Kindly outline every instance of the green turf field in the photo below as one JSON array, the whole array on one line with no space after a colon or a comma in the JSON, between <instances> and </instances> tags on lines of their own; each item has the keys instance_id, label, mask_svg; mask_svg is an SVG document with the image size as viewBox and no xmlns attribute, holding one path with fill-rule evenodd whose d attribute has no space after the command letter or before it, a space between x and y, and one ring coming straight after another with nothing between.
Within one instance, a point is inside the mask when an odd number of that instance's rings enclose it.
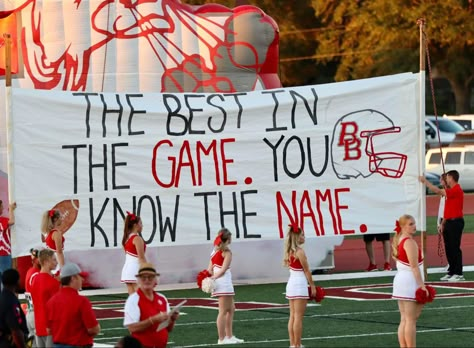
<instances>
[{"instance_id":1,"label":"green turf field","mask_svg":"<svg viewBox=\"0 0 474 348\"><path fill-rule=\"evenodd\" d=\"M327 296L320 305L313 303L307 308L304 322L303 343L306 347L398 347L397 332L399 317L396 301L389 299L365 299L369 297L390 297L393 276L386 277L321 281L317 283L326 289ZM418 330L417 341L418 347L474 347L474 282L467 281L459 283L437 282L441 274L430 274L427 282L433 282L438 294L434 302L426 305L418 322ZM245 347L289 347L287 328L288 313L287 302L284 296L285 284L274 284L235 286L237 309L234 319L234 333L237 337L245 339L246 343L239 345ZM217 313L216 302L198 289L163 291L173 305L185 297L192 306L187 306L182 309L182 313L169 339L169 347L207 347L217 345L217 334L215 323ZM126 293L117 295L95 296L90 297L94 307L101 318L102 331L95 341L97 343L114 345L117 340L128 332L122 326L123 302L126 298ZM474 272L464 273L467 280L474 279Z\"/></svg>"}]
</instances>

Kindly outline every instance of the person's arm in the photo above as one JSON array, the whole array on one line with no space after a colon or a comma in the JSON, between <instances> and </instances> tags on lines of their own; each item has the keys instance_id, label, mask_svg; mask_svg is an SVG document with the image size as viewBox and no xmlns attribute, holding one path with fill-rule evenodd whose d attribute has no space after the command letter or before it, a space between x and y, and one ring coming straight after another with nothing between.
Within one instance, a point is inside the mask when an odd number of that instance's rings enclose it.
<instances>
[{"instance_id":1,"label":"person's arm","mask_svg":"<svg viewBox=\"0 0 474 348\"><path fill-rule=\"evenodd\" d=\"M420 176L419 179L420 182L424 184L433 192L438 195L445 196L446 194L445 189L442 189L430 183L424 176Z\"/></svg>"},{"instance_id":2,"label":"person's arm","mask_svg":"<svg viewBox=\"0 0 474 348\"><path fill-rule=\"evenodd\" d=\"M223 252L224 259L223 264L219 271L214 274L213 274L212 278L215 279L216 279L222 276L227 270L230 266L232 259L232 252L229 250L227 250Z\"/></svg>"},{"instance_id":3,"label":"person's arm","mask_svg":"<svg viewBox=\"0 0 474 348\"><path fill-rule=\"evenodd\" d=\"M10 226L14 225L15 221L15 216L14 211L16 208L17 207L16 202L14 202L9 205L9 220L8 225Z\"/></svg>"},{"instance_id":4,"label":"person's arm","mask_svg":"<svg viewBox=\"0 0 474 348\"><path fill-rule=\"evenodd\" d=\"M97 325L91 328L88 328L87 331L90 336L97 336L95 335L99 334L101 328L99 323L98 325L97 323Z\"/></svg>"},{"instance_id":5,"label":"person's arm","mask_svg":"<svg viewBox=\"0 0 474 348\"><path fill-rule=\"evenodd\" d=\"M213 267L212 260L210 260L208 265L207 270L212 276L213 273Z\"/></svg>"},{"instance_id":6,"label":"person's arm","mask_svg":"<svg viewBox=\"0 0 474 348\"><path fill-rule=\"evenodd\" d=\"M418 287L420 287L426 291L426 288L424 284L423 278L422 278L418 263L418 247L415 241L411 239L409 239L405 241L404 248L406 252L410 266L415 278Z\"/></svg>"},{"instance_id":7,"label":"person's arm","mask_svg":"<svg viewBox=\"0 0 474 348\"><path fill-rule=\"evenodd\" d=\"M145 244L143 238L140 236L138 236L133 239L133 244L135 245L137 252L138 258L140 263L144 263L148 261L146 261L145 252Z\"/></svg>"},{"instance_id":8,"label":"person's arm","mask_svg":"<svg viewBox=\"0 0 474 348\"><path fill-rule=\"evenodd\" d=\"M179 316L179 312L174 312L170 317L169 325L167 327L168 332L170 332L174 329L175 323Z\"/></svg>"},{"instance_id":9,"label":"person's arm","mask_svg":"<svg viewBox=\"0 0 474 348\"><path fill-rule=\"evenodd\" d=\"M56 249L56 253L58 261L60 268L62 268L63 267L65 262L64 259L63 246L62 237L62 233L58 230L56 230L53 235L53 240L55 243Z\"/></svg>"},{"instance_id":10,"label":"person's arm","mask_svg":"<svg viewBox=\"0 0 474 348\"><path fill-rule=\"evenodd\" d=\"M14 306L10 306L10 307L5 316L4 320L7 326L11 332L12 339L15 345L15 347L24 348L26 347L25 336L19 321L21 317L17 315L18 311L22 311L21 310L19 303Z\"/></svg>"},{"instance_id":11,"label":"person's arm","mask_svg":"<svg viewBox=\"0 0 474 348\"><path fill-rule=\"evenodd\" d=\"M87 329L88 335L89 335L93 337L100 333L101 328L99 323L92 308L90 301L86 298L85 297L81 299L82 301L80 308L81 308L81 320L83 324Z\"/></svg>"},{"instance_id":12,"label":"person's arm","mask_svg":"<svg viewBox=\"0 0 474 348\"><path fill-rule=\"evenodd\" d=\"M12 338L15 345L15 347L22 348L26 348L26 344L24 334L22 330L21 329L17 329L11 331Z\"/></svg>"},{"instance_id":13,"label":"person's arm","mask_svg":"<svg viewBox=\"0 0 474 348\"><path fill-rule=\"evenodd\" d=\"M311 296L315 297L316 295L316 289L314 284L309 266L305 252L302 248L298 248L296 252L296 256L300 262L303 268L303 270L307 280L307 282L311 289Z\"/></svg>"}]
</instances>

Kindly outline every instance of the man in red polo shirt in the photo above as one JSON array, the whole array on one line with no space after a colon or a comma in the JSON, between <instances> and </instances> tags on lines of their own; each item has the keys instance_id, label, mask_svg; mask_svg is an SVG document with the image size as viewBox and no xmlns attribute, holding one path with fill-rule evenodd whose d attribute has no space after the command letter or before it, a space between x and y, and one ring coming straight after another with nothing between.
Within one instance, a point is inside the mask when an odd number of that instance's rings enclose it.
<instances>
[{"instance_id":1,"label":"man in red polo shirt","mask_svg":"<svg viewBox=\"0 0 474 348\"><path fill-rule=\"evenodd\" d=\"M424 177L420 177L420 181L436 194L446 197L445 205L442 224L442 228L446 251L446 255L449 265L449 270L447 274L440 279L443 281L448 281L452 282L465 280L463 273L461 242L462 233L464 228L463 207L464 193L459 183L459 173L455 170L451 170L446 173L446 181L447 187L441 189L435 186L428 181Z\"/></svg>"},{"instance_id":2,"label":"man in red polo shirt","mask_svg":"<svg viewBox=\"0 0 474 348\"><path fill-rule=\"evenodd\" d=\"M90 301L85 297L80 295L78 291L82 288L82 283L86 273L82 272L77 264L73 263L67 263L60 269L60 276L62 288L48 302L46 307L48 326L52 335L53 343L53 347L71 346L92 347L93 343L93 337L97 335L100 331L100 326L93 311Z\"/></svg>"},{"instance_id":3,"label":"man in red polo shirt","mask_svg":"<svg viewBox=\"0 0 474 348\"><path fill-rule=\"evenodd\" d=\"M47 331L46 314L46 304L51 297L59 291L60 285L58 280L54 278L51 272L55 269L58 263L55 254L55 252L49 249L44 249L39 252L39 261L41 266L41 270L33 279L30 290L34 309L35 333L35 339L36 347L40 348L41 347L50 348L53 342L50 335Z\"/></svg>"},{"instance_id":4,"label":"man in red polo shirt","mask_svg":"<svg viewBox=\"0 0 474 348\"><path fill-rule=\"evenodd\" d=\"M138 290L129 296L125 304L124 313L124 326L128 329L132 336L139 340L143 347L152 348L166 348L168 340L168 333L172 331L179 313L175 312L169 316L170 308L167 298L162 294L155 292L154 289L158 283L158 279L159 275L152 263L144 263L140 265L138 274L136 276L138 284ZM160 330L156 330L163 323L164 327Z\"/></svg>"}]
</instances>

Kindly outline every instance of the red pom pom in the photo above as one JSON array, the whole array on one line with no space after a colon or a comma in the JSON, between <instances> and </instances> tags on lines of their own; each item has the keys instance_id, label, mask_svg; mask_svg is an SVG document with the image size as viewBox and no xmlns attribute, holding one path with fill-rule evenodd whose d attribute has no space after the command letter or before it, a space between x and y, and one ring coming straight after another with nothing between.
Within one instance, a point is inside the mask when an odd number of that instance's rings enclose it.
<instances>
[{"instance_id":1,"label":"red pom pom","mask_svg":"<svg viewBox=\"0 0 474 348\"><path fill-rule=\"evenodd\" d=\"M311 291L311 287L308 287L308 292L310 299L310 300L314 300L314 301L319 303L320 302L325 298L325 292L323 288L318 286L316 286L316 296L314 297L312 297Z\"/></svg>"},{"instance_id":2,"label":"red pom pom","mask_svg":"<svg viewBox=\"0 0 474 348\"><path fill-rule=\"evenodd\" d=\"M198 273L197 278L196 277L197 284L199 288L202 288L202 283L203 279L208 278L206 277L210 277L213 275L206 269Z\"/></svg>"},{"instance_id":3,"label":"red pom pom","mask_svg":"<svg viewBox=\"0 0 474 348\"><path fill-rule=\"evenodd\" d=\"M421 287L416 290L415 297L417 302L421 304L430 303L428 302L433 302L434 299L436 294L436 290L431 286L427 285L425 286L427 290L428 291L422 290L422 288Z\"/></svg>"}]
</instances>

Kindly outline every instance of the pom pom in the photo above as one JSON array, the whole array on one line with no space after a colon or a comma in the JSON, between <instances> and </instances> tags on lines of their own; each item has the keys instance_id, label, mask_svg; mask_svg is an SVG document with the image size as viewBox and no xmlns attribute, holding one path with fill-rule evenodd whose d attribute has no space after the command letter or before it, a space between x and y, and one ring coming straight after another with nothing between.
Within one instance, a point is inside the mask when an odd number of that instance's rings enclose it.
<instances>
[{"instance_id":1,"label":"pom pom","mask_svg":"<svg viewBox=\"0 0 474 348\"><path fill-rule=\"evenodd\" d=\"M215 280L210 277L208 277L202 280L202 285L201 290L206 293L212 293L215 289Z\"/></svg>"},{"instance_id":2,"label":"pom pom","mask_svg":"<svg viewBox=\"0 0 474 348\"><path fill-rule=\"evenodd\" d=\"M436 295L436 290L431 286L427 285L425 286L427 290L428 291L423 291L421 287L416 290L415 297L417 302L421 304L430 303L428 302L433 302L434 299Z\"/></svg>"},{"instance_id":3,"label":"pom pom","mask_svg":"<svg viewBox=\"0 0 474 348\"><path fill-rule=\"evenodd\" d=\"M323 288L318 286L316 286L316 296L314 297L312 297L311 291L311 287L308 287L308 292L310 300L314 300L315 302L320 303L325 297L325 292Z\"/></svg>"},{"instance_id":4,"label":"pom pom","mask_svg":"<svg viewBox=\"0 0 474 348\"><path fill-rule=\"evenodd\" d=\"M202 281L206 278L211 276L211 275L207 269L205 269L198 273L198 274L196 279L198 287L201 288L202 288Z\"/></svg>"}]
</instances>

